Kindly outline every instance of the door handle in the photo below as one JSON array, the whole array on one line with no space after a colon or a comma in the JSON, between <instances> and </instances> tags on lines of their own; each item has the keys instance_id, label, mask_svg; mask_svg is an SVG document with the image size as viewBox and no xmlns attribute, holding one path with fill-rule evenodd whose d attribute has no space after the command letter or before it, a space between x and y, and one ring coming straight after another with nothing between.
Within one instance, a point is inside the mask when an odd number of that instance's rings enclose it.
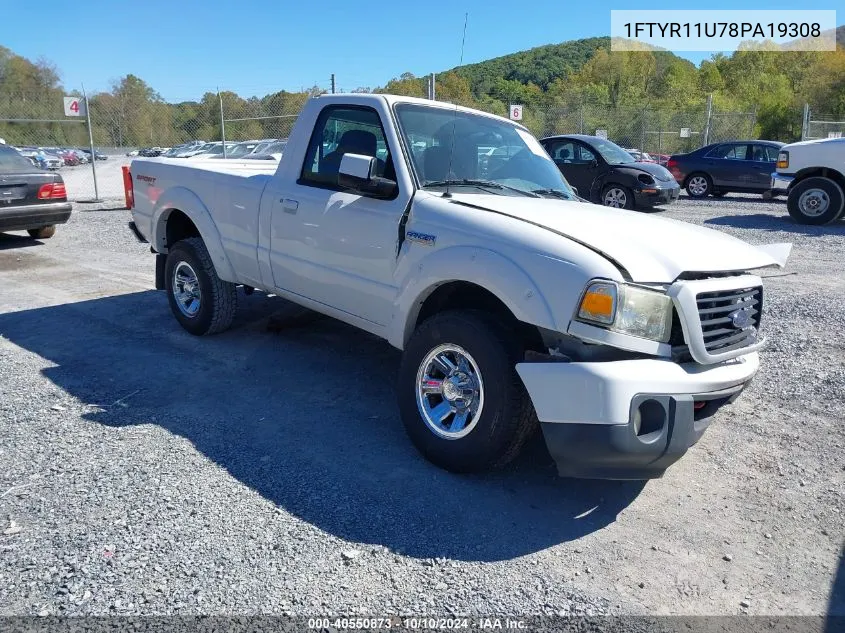
<instances>
[{"instance_id":1,"label":"door handle","mask_svg":"<svg viewBox=\"0 0 845 633\"><path fill-rule=\"evenodd\" d=\"M292 214L296 214L298 210L298 201L292 199L286 198L282 198L281 202L283 206L283 211Z\"/></svg>"}]
</instances>

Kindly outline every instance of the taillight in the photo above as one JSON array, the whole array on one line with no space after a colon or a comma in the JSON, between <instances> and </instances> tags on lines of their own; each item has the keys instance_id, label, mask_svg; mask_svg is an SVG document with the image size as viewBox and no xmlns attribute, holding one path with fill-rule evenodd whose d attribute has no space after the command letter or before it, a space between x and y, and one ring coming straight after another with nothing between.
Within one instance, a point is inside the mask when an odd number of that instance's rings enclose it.
<instances>
[{"instance_id":1,"label":"taillight","mask_svg":"<svg viewBox=\"0 0 845 633\"><path fill-rule=\"evenodd\" d=\"M676 160L671 158L666 162L666 167L671 170L674 168L677 168L678 164Z\"/></svg>"},{"instance_id":2,"label":"taillight","mask_svg":"<svg viewBox=\"0 0 845 633\"><path fill-rule=\"evenodd\" d=\"M59 199L63 200L67 198L65 183L61 182L59 183L48 183L41 186L38 191L37 198L41 200L50 199Z\"/></svg>"}]
</instances>

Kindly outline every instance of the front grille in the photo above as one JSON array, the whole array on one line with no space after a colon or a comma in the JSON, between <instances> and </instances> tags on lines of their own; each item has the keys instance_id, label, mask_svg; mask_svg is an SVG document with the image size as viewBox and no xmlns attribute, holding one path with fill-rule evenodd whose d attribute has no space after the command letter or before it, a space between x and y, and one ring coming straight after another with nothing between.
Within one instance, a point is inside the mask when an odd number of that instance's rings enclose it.
<instances>
[{"instance_id":1,"label":"front grille","mask_svg":"<svg viewBox=\"0 0 845 633\"><path fill-rule=\"evenodd\" d=\"M762 307L762 286L698 293L696 299L705 350L711 354L719 354L743 348L757 343Z\"/></svg>"}]
</instances>

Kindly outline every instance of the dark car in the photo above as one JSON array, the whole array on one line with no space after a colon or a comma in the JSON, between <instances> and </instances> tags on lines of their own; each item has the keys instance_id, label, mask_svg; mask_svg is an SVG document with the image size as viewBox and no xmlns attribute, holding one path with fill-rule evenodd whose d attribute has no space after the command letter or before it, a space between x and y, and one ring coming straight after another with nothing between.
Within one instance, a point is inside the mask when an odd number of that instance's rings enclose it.
<instances>
[{"instance_id":1,"label":"dark car","mask_svg":"<svg viewBox=\"0 0 845 633\"><path fill-rule=\"evenodd\" d=\"M784 144L776 141L750 140L748 141L734 141L711 144L685 154L672 155L667 163L667 167L681 186L685 188L690 197L701 198L711 195L718 197L733 192L762 193L766 197L771 196L771 174L775 171L777 158L780 149Z\"/></svg>"},{"instance_id":2,"label":"dark car","mask_svg":"<svg viewBox=\"0 0 845 633\"><path fill-rule=\"evenodd\" d=\"M562 135L541 139L541 143L569 183L577 189L579 196L593 202L619 208L651 207L674 202L679 197L680 187L666 168L655 163L638 162L632 155L611 141L596 136L578 135Z\"/></svg>"},{"instance_id":3,"label":"dark car","mask_svg":"<svg viewBox=\"0 0 845 633\"><path fill-rule=\"evenodd\" d=\"M55 233L55 225L66 223L71 215L71 205L67 200L65 185L61 175L33 166L30 161L13 148L0 144L0 232L27 230L32 238L47 239Z\"/></svg>"}]
</instances>

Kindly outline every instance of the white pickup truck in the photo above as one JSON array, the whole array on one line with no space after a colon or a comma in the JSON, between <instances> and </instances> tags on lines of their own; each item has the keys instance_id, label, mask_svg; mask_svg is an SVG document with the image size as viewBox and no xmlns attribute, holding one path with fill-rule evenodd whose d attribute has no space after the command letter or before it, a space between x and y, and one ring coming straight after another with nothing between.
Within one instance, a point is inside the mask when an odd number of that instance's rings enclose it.
<instances>
[{"instance_id":1,"label":"white pickup truck","mask_svg":"<svg viewBox=\"0 0 845 633\"><path fill-rule=\"evenodd\" d=\"M771 174L771 188L774 194L786 194L788 211L793 219L802 224L818 225L831 223L845 216L845 149L845 138L832 138L799 142L783 146L779 152L775 173Z\"/></svg>"},{"instance_id":2,"label":"white pickup truck","mask_svg":"<svg viewBox=\"0 0 845 633\"><path fill-rule=\"evenodd\" d=\"M378 335L403 352L397 387L399 413L412 442L432 462L451 471L468 472L499 466L512 459L539 424L560 473L567 476L640 479L658 477L699 439L716 409L735 399L757 372L763 290L758 269L784 265L791 245L753 246L715 230L580 202L547 154L525 127L497 116L436 102L388 95L325 95L311 99L300 114L279 164L229 161L181 162L175 159L136 159L130 167L134 190L133 231L157 253L157 288L165 289L174 317L196 336L222 331L232 323L239 287L275 294Z\"/></svg>"}]
</instances>

